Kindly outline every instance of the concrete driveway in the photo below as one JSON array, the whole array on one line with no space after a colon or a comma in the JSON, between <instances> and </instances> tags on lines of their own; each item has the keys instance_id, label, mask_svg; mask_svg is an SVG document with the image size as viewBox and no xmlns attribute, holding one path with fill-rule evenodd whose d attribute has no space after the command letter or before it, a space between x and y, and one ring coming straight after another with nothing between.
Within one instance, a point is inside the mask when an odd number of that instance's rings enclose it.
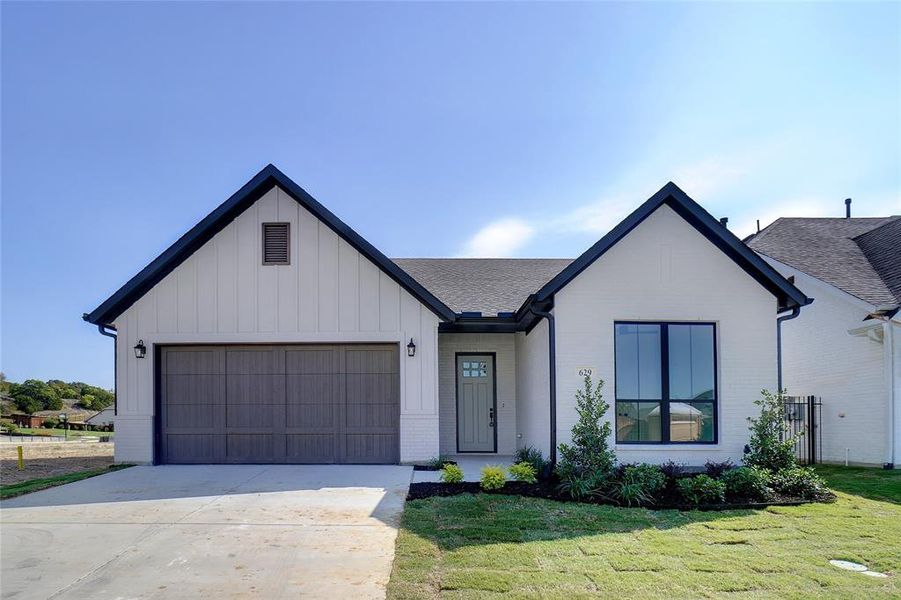
<instances>
[{"instance_id":1,"label":"concrete driveway","mask_svg":"<svg viewBox=\"0 0 901 600\"><path fill-rule=\"evenodd\" d=\"M288 466L227 465L135 467L17 498L0 503L0 561L2 565L2 598L184 598L287 597L383 598L394 555L394 542L412 471L408 466Z\"/></svg>"}]
</instances>

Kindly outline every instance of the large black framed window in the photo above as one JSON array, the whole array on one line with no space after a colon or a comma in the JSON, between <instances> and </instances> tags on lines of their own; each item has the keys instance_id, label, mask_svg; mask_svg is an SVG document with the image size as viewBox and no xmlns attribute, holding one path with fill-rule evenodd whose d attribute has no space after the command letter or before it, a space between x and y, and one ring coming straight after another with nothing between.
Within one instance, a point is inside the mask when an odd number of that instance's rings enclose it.
<instances>
[{"instance_id":1,"label":"large black framed window","mask_svg":"<svg viewBox=\"0 0 901 600\"><path fill-rule=\"evenodd\" d=\"M714 323L615 322L615 377L616 443L654 444L717 443L717 380L716 331Z\"/></svg>"}]
</instances>

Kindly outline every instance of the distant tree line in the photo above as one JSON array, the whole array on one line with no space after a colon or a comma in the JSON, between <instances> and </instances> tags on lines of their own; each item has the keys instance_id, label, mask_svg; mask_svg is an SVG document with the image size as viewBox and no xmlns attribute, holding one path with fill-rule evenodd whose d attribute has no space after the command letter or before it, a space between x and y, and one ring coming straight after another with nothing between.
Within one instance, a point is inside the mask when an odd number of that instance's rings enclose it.
<instances>
[{"instance_id":1,"label":"distant tree line","mask_svg":"<svg viewBox=\"0 0 901 600\"><path fill-rule=\"evenodd\" d=\"M76 406L89 410L99 411L113 404L114 397L111 391L81 382L66 382L55 379L44 381L33 379L29 379L21 383L7 381L5 375L0 372L0 392L11 398L19 411L29 414L44 410L58 410L63 409L63 399L74 399Z\"/></svg>"}]
</instances>

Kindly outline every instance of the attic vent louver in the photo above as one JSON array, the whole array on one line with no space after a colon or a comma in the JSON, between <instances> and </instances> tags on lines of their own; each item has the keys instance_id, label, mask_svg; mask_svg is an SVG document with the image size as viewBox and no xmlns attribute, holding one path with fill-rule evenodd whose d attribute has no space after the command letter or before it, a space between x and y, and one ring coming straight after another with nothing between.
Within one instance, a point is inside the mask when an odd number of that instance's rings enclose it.
<instances>
[{"instance_id":1,"label":"attic vent louver","mask_svg":"<svg viewBox=\"0 0 901 600\"><path fill-rule=\"evenodd\" d=\"M289 223L263 223L262 228L263 250L263 265L285 265L290 264L289 243Z\"/></svg>"}]
</instances>

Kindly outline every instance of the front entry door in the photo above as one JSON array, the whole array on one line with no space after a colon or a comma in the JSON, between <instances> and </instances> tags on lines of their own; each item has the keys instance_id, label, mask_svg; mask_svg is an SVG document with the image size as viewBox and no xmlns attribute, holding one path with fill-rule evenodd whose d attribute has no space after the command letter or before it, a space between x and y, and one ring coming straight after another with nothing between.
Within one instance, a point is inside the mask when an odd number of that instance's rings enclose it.
<instances>
[{"instance_id":1,"label":"front entry door","mask_svg":"<svg viewBox=\"0 0 901 600\"><path fill-rule=\"evenodd\" d=\"M494 356L489 354L483 355L457 355L456 369L457 377L457 444L459 452L496 452L496 428L495 375Z\"/></svg>"}]
</instances>

